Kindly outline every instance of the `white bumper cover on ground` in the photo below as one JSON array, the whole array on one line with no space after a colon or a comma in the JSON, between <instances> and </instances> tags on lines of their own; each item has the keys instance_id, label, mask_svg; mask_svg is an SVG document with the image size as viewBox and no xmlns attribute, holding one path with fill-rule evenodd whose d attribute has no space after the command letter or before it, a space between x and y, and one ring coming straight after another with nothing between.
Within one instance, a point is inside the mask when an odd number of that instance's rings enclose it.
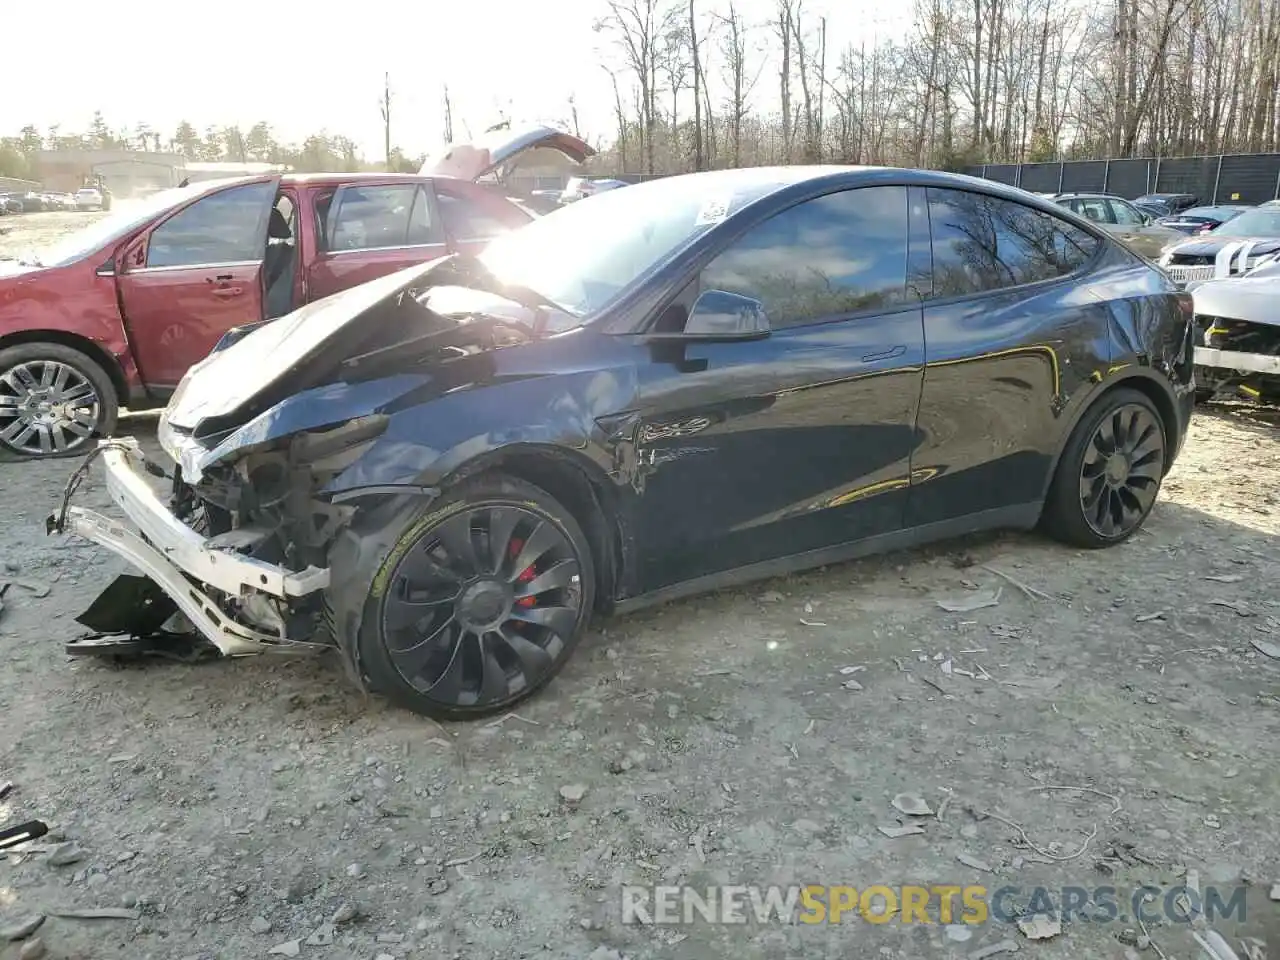
<instances>
[{"instance_id":1,"label":"white bumper cover on ground","mask_svg":"<svg viewBox=\"0 0 1280 960\"><path fill-rule=\"evenodd\" d=\"M300 597L328 587L329 570L311 567L298 573L221 548L183 523L168 508L136 464L143 457L135 439L102 441L108 494L137 529L93 511L77 507L69 508L67 525L70 531L112 550L145 573L169 595L197 630L227 655L255 654L275 650L311 649L316 645L291 641L277 635L260 632L232 620L196 582L235 597L246 597L256 592L282 600Z\"/></svg>"}]
</instances>

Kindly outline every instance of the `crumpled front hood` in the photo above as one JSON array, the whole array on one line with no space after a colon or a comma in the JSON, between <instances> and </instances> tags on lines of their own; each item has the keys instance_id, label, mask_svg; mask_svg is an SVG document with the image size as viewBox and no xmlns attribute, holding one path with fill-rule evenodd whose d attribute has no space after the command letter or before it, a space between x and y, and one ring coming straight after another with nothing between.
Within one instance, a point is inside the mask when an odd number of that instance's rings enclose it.
<instances>
[{"instance_id":1,"label":"crumpled front hood","mask_svg":"<svg viewBox=\"0 0 1280 960\"><path fill-rule=\"evenodd\" d=\"M329 338L373 309L407 291L440 261L414 266L314 302L280 318L264 324L224 349L216 350L188 371L165 411L168 421L177 428L192 429L203 419L230 414L276 382L294 375Z\"/></svg>"},{"instance_id":2,"label":"crumpled front hood","mask_svg":"<svg viewBox=\"0 0 1280 960\"><path fill-rule=\"evenodd\" d=\"M1273 326L1280 326L1280 263L1260 267L1248 276L1208 281L1197 286L1192 292L1196 315L1238 320Z\"/></svg>"}]
</instances>

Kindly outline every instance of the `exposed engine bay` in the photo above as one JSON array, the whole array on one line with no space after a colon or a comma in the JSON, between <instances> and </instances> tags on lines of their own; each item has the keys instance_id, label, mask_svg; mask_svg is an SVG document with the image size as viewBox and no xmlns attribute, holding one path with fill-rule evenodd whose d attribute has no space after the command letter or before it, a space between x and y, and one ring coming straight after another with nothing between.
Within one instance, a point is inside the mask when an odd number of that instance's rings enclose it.
<instances>
[{"instance_id":1,"label":"exposed engine bay","mask_svg":"<svg viewBox=\"0 0 1280 960\"><path fill-rule=\"evenodd\" d=\"M1201 342L1196 351L1196 372L1198 391L1203 399L1215 394L1233 392L1252 399L1280 401L1280 262L1272 260L1254 268L1242 275L1200 283L1191 290L1195 301L1197 331Z\"/></svg>"}]
</instances>

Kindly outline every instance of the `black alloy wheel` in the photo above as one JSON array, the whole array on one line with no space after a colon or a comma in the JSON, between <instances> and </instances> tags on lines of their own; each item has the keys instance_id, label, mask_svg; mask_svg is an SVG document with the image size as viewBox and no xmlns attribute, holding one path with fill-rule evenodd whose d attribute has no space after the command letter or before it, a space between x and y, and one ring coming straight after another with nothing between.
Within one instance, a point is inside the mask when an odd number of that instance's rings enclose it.
<instances>
[{"instance_id":1,"label":"black alloy wheel","mask_svg":"<svg viewBox=\"0 0 1280 960\"><path fill-rule=\"evenodd\" d=\"M544 491L508 477L488 477L452 495L449 502L410 525L396 539L372 582L360 647L362 665L374 687L413 710L441 718L474 717L506 708L544 686L566 661L585 629L595 592L589 546L573 517Z\"/></svg>"},{"instance_id":2,"label":"black alloy wheel","mask_svg":"<svg viewBox=\"0 0 1280 960\"><path fill-rule=\"evenodd\" d=\"M1166 470L1166 438L1159 411L1145 395L1130 388L1119 388L1103 396L1077 427L1062 454L1043 516L1044 525L1055 537L1078 546L1099 547L1116 544L1128 538L1142 525L1154 506Z\"/></svg>"},{"instance_id":3,"label":"black alloy wheel","mask_svg":"<svg viewBox=\"0 0 1280 960\"><path fill-rule=\"evenodd\" d=\"M1083 514L1090 527L1100 538L1111 539L1126 536L1139 526L1153 506L1162 478L1164 462L1164 440L1162 426L1147 406L1137 404L1128 404L1116 409L1096 427L1086 451L1080 473L1080 501Z\"/></svg>"}]
</instances>

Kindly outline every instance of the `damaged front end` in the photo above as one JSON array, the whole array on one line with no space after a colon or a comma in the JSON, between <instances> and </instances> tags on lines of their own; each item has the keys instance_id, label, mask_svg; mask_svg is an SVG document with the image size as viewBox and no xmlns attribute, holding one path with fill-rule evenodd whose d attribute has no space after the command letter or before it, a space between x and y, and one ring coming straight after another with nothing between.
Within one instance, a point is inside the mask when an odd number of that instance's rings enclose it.
<instances>
[{"instance_id":1,"label":"damaged front end","mask_svg":"<svg viewBox=\"0 0 1280 960\"><path fill-rule=\"evenodd\" d=\"M400 475L384 480L370 451L383 438L396 412L486 376L486 352L531 335L514 321L473 312L455 316L423 307L422 290L486 280L464 263L417 267L333 297L249 332L231 334L185 377L159 421L158 440L172 465L148 455L136 439L105 440L71 477L61 509L47 521L50 532L70 532L109 548L145 575L122 577L78 620L97 636L67 647L70 653L105 655L135 651L140 640L150 640L153 653L177 637L199 636L224 656L317 652L340 645L326 613L330 547L362 506L400 497L430 497L434 492ZM94 458L104 464L107 492L127 523L70 503ZM387 438L382 451L402 449L394 438ZM475 289L460 291L475 301Z\"/></svg>"},{"instance_id":2,"label":"damaged front end","mask_svg":"<svg viewBox=\"0 0 1280 960\"><path fill-rule=\"evenodd\" d=\"M1280 262L1271 262L1255 268L1243 276L1206 282L1193 289L1197 328L1201 343L1195 349L1196 379L1202 397L1225 392L1234 392L1253 399L1280 400Z\"/></svg>"}]
</instances>

